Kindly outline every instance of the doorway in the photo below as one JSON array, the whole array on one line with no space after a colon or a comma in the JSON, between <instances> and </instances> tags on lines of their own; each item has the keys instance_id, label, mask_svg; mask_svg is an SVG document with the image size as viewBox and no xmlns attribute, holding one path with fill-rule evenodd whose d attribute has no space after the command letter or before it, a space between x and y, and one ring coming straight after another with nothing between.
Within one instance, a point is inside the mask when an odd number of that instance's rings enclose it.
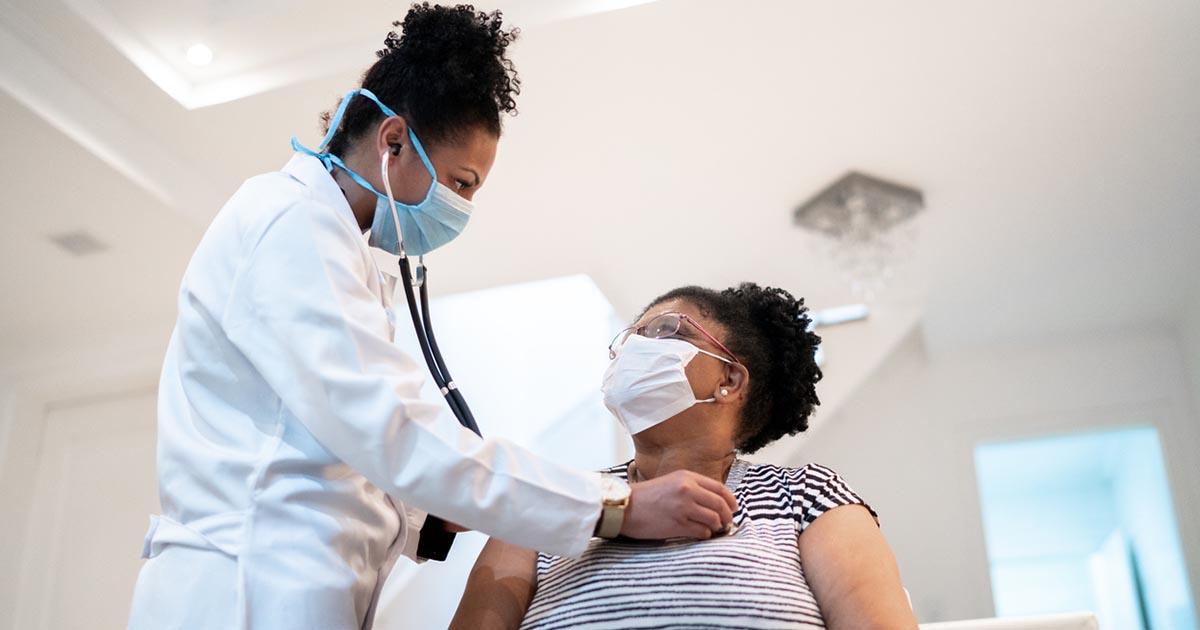
<instances>
[{"instance_id":1,"label":"doorway","mask_svg":"<svg viewBox=\"0 0 1200 630\"><path fill-rule=\"evenodd\" d=\"M981 444L974 449L996 616L1043 614L1087 610L1097 613L1101 627L1137 630L1195 630L1196 619L1157 430L1152 427L1138 426L1113 430Z\"/></svg>"}]
</instances>

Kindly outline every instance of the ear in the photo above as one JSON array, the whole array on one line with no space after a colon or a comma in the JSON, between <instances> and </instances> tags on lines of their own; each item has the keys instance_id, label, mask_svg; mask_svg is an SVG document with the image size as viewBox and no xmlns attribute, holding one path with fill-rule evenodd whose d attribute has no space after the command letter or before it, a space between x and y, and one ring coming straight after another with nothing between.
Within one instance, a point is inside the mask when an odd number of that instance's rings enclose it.
<instances>
[{"instance_id":1,"label":"ear","mask_svg":"<svg viewBox=\"0 0 1200 630\"><path fill-rule=\"evenodd\" d=\"M725 365L725 376L718 385L714 396L718 403L733 403L744 399L749 387L749 373L745 366L739 363Z\"/></svg>"},{"instance_id":2,"label":"ear","mask_svg":"<svg viewBox=\"0 0 1200 630\"><path fill-rule=\"evenodd\" d=\"M399 155L403 147L407 146L410 142L408 125L405 119L399 116L386 117L380 124L377 133L377 145L374 153L379 154L386 150L393 155Z\"/></svg>"}]
</instances>

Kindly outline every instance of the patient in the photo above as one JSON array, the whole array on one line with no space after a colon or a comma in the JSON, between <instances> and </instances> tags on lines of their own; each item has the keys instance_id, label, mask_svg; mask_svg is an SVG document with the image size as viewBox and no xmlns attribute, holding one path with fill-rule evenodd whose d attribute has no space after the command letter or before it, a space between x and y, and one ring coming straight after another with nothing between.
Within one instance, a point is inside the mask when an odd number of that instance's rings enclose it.
<instances>
[{"instance_id":1,"label":"patient","mask_svg":"<svg viewBox=\"0 0 1200 630\"><path fill-rule=\"evenodd\" d=\"M613 360L604 378L604 402L631 433L636 451L634 459L605 471L633 481L649 479L685 468L724 482L738 499L732 527L723 535L710 536L722 526L717 511L681 515L697 524L696 538L651 542L626 539L595 539L581 558L552 557L492 539L478 557L451 628L916 628L916 622L904 592L894 557L878 526L876 515L836 472L814 463L795 468L750 463L740 458L782 437L804 431L818 399L814 387L822 376L813 355L820 338L807 330L806 308L785 291L746 283L720 292L697 287L678 288L653 301L632 328L618 335L609 351Z\"/></svg>"}]
</instances>

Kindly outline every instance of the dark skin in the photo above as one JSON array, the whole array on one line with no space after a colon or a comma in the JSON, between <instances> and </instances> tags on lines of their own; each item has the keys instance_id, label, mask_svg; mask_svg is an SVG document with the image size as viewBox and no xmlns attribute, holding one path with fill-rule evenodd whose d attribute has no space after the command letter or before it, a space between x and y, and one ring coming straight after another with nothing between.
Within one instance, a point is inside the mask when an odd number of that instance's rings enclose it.
<instances>
[{"instance_id":1,"label":"dark skin","mask_svg":"<svg viewBox=\"0 0 1200 630\"><path fill-rule=\"evenodd\" d=\"M844 505L828 511L812 522L798 539L799 553L807 580L817 600L828 629L917 628L916 620L904 594L896 561L875 520L862 505ZM698 473L723 484L734 457L734 447L751 376L742 364L730 364L701 353L684 368L697 400L716 398L716 402L697 404L659 424L634 435L635 465L640 477L651 480L682 471ZM450 627L494 630L519 628L536 591L536 553L492 538L478 558L457 611ZM685 300L671 300L652 306L635 325L640 326L666 312L685 313L720 342L728 346L728 331L721 323L705 316L697 306ZM701 349L726 358L731 356L685 321L678 336Z\"/></svg>"},{"instance_id":2,"label":"dark skin","mask_svg":"<svg viewBox=\"0 0 1200 630\"><path fill-rule=\"evenodd\" d=\"M430 175L413 146L406 120L398 115L383 120L373 133L359 139L343 159L347 166L365 179L380 192L386 194L380 168L382 159L389 159L388 171L394 200L411 205L421 203L430 188ZM440 182L470 201L486 180L495 160L499 138L482 126L471 126L457 133L454 140L429 144L422 142ZM335 169L333 177L343 192L361 229L367 230L373 222L377 196L359 185L343 170Z\"/></svg>"}]
</instances>

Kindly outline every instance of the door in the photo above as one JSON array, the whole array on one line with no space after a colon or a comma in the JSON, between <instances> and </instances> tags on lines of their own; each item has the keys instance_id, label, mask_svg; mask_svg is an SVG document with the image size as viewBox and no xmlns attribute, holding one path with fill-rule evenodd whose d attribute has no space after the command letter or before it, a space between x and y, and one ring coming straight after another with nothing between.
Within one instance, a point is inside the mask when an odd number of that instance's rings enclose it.
<instances>
[{"instance_id":1,"label":"door","mask_svg":"<svg viewBox=\"0 0 1200 630\"><path fill-rule=\"evenodd\" d=\"M140 553L149 515L158 512L155 469L156 415L155 395L151 390L50 406L45 417L41 456L29 482L36 485L23 558L16 627L41 630L72 630L82 628L125 628L134 585L141 562Z\"/></svg>"}]
</instances>

